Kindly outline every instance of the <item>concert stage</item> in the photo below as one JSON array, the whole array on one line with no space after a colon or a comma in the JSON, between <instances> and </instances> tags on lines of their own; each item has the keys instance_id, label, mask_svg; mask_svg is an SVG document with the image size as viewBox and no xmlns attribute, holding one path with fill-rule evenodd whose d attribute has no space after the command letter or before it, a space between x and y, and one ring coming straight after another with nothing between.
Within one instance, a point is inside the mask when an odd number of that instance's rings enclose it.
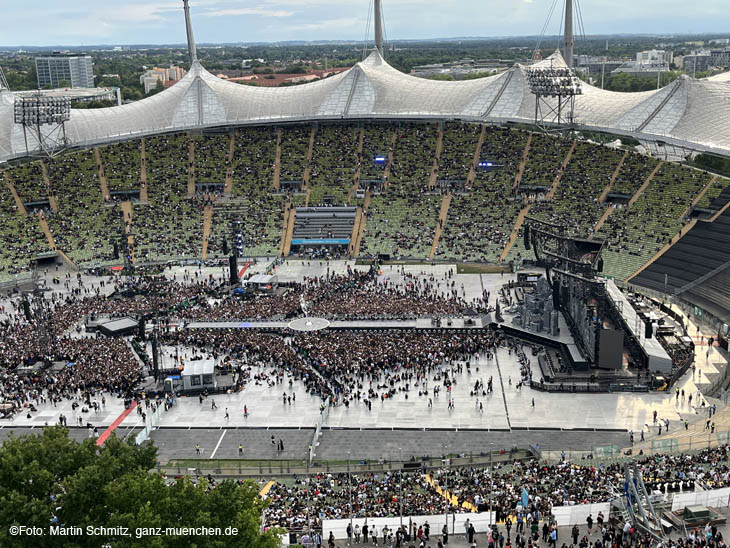
<instances>
[{"instance_id":1,"label":"concert stage","mask_svg":"<svg viewBox=\"0 0 730 548\"><path fill-rule=\"evenodd\" d=\"M327 329L430 329L483 329L489 325L489 315L466 318L462 317L456 318L442 318L437 324L431 318L422 318L402 320L330 320ZM291 320L253 320L249 321L229 322L191 322L180 326L188 329L247 329L270 330L286 330L290 329ZM319 318L310 318L315 321Z\"/></svg>"}]
</instances>

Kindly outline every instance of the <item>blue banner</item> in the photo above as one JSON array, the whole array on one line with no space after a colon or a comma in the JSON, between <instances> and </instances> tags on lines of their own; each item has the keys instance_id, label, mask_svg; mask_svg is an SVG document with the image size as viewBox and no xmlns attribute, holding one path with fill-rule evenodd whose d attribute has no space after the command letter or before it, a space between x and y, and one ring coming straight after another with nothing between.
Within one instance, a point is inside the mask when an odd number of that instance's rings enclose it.
<instances>
[{"instance_id":1,"label":"blue banner","mask_svg":"<svg viewBox=\"0 0 730 548\"><path fill-rule=\"evenodd\" d=\"M526 512L528 505L529 499L527 490L523 487L522 494L522 505Z\"/></svg>"}]
</instances>

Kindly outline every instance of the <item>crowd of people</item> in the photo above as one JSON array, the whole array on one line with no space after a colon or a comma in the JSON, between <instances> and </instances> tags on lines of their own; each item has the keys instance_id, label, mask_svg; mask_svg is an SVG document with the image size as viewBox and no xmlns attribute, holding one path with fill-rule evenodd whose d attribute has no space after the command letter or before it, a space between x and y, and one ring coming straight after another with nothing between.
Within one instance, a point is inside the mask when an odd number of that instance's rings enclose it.
<instances>
[{"instance_id":1,"label":"crowd of people","mask_svg":"<svg viewBox=\"0 0 730 548\"><path fill-rule=\"evenodd\" d=\"M290 318L303 314L302 302L309 313L337 319L398 318L460 314L469 309L480 313L489 309L485 298L468 302L450 273L441 278L416 276L401 272L405 282L397 285L378 275L376 267L362 273L349 268L343 275L330 271L269 295L232 296L223 281L226 274L202 276L197 271L169 279L161 276L139 276L132 279L86 281L68 274L57 282L66 292L51 291L49 298L34 302L18 295L3 307L0 322L0 359L5 377L3 395L6 400L22 401L25 395L52 385L54 394L85 385L108 390L130 390L141 377L141 365L127 345L90 338L84 331L85 321L126 316L183 320L183 324L193 320L224 321L258 318ZM480 352L491 336L478 331L470 335L376 332L333 334L286 333L279 335L220 330L198 331L184 328L164 335L164 342L189 345L228 358L246 356L244 364L263 363L284 371L294 371L312 393L348 405L354 400L369 401L395 396L395 392L416 390L425 394L429 376L449 377L440 367ZM42 327L36 315L25 315L40 302L48 320ZM63 361L74 364L73 368L50 374L49 364Z\"/></svg>"},{"instance_id":2,"label":"crowd of people","mask_svg":"<svg viewBox=\"0 0 730 548\"><path fill-rule=\"evenodd\" d=\"M548 524L555 524L550 517L555 507L605 502L622 495L624 487L623 463L596 465L564 461L552 464L532 458L527 460L517 460L485 467L442 468L430 471L336 474L299 477L275 485L266 496L271 501L266 513L268 524L296 531L308 526L318 529L322 519L347 519L351 517L373 517L422 516L465 512L436 491L437 486L454 495L459 503L468 502L480 511L494 511L496 523L510 524L505 536L509 537L513 524L517 532L528 530L542 518ZM637 465L648 488L663 490L663 483L681 481L686 489L693 490L695 483L714 488L728 485L730 473L727 463L730 458L730 446L726 445L690 454L640 456ZM604 525L611 527L606 516L595 516L599 532ZM528 508L524 507L523 488L528 492ZM427 481L426 473L434 479L433 485Z\"/></svg>"}]
</instances>

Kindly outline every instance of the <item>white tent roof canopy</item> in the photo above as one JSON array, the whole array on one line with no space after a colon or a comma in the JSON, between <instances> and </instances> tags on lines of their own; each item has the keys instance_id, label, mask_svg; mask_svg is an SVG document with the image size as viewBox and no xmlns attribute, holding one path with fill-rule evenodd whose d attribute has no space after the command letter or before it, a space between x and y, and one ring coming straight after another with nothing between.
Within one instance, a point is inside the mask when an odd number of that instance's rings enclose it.
<instances>
[{"instance_id":1,"label":"white tent roof canopy","mask_svg":"<svg viewBox=\"0 0 730 548\"><path fill-rule=\"evenodd\" d=\"M535 97L529 90L524 66L517 64L502 74L475 80L449 82L418 78L402 73L388 65L376 49L367 58L347 71L319 81L292 87L270 88L246 86L220 79L206 71L196 59L186 76L175 85L151 97L121 106L99 109L73 109L66 130L70 146L85 147L160 133L218 127L335 120L446 119L494 123L530 123L534 121ZM577 128L631 136L643 141L658 141L694 150L730 155L730 78L720 76L699 80L683 76L659 90L637 93L621 93L602 90L584 83L583 93L575 99L575 121ZM14 95L9 90L0 90L0 161L27 155L22 126L13 122ZM539 64L557 67L565 66L562 56L557 52Z\"/></svg>"}]
</instances>

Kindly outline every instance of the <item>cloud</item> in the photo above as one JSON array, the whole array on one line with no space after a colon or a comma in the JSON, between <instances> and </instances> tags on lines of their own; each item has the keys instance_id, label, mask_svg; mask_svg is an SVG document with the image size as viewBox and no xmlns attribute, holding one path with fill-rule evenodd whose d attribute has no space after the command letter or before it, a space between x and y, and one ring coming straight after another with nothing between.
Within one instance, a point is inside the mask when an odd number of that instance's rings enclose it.
<instances>
[{"instance_id":1,"label":"cloud","mask_svg":"<svg viewBox=\"0 0 730 548\"><path fill-rule=\"evenodd\" d=\"M207 17L240 16L247 15L256 15L268 17L288 17L293 16L295 12L284 10L273 10L254 8L226 8L201 12L198 16Z\"/></svg>"},{"instance_id":2,"label":"cloud","mask_svg":"<svg viewBox=\"0 0 730 548\"><path fill-rule=\"evenodd\" d=\"M318 21L310 23L294 25L283 27L284 30L297 31L335 29L349 28L355 26L362 26L364 29L365 21L356 17L346 17L342 18Z\"/></svg>"}]
</instances>

